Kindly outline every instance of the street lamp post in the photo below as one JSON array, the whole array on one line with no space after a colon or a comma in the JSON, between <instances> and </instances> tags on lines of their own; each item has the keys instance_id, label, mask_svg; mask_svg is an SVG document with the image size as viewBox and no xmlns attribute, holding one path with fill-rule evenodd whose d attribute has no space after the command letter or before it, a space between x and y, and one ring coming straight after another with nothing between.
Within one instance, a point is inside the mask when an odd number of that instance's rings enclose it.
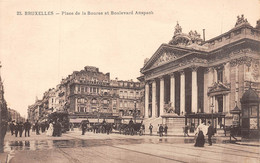
<instances>
[{"instance_id":1,"label":"street lamp post","mask_svg":"<svg viewBox=\"0 0 260 163\"><path fill-rule=\"evenodd\" d=\"M211 107L211 111L212 115L211 113L211 118L212 126L214 126L213 119L213 109L214 107L213 102L210 107Z\"/></svg>"},{"instance_id":2,"label":"street lamp post","mask_svg":"<svg viewBox=\"0 0 260 163\"><path fill-rule=\"evenodd\" d=\"M99 109L100 108L97 108L97 112L98 122L99 123L100 114Z\"/></svg>"},{"instance_id":3,"label":"street lamp post","mask_svg":"<svg viewBox=\"0 0 260 163\"><path fill-rule=\"evenodd\" d=\"M134 101L134 108L135 106L134 115L134 121L136 124L136 101Z\"/></svg>"}]
</instances>

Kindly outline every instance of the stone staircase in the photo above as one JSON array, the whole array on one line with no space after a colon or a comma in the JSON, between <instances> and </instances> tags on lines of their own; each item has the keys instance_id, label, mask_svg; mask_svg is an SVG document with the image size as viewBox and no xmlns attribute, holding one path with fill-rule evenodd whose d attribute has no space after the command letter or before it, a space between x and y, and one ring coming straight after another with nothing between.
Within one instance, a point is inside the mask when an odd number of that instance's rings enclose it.
<instances>
[{"instance_id":1,"label":"stone staircase","mask_svg":"<svg viewBox=\"0 0 260 163\"><path fill-rule=\"evenodd\" d=\"M179 117L171 118L166 121L161 117L157 117L159 118L150 118L144 119L145 129L145 133L148 134L150 133L149 128L150 124L154 125L153 126L153 134L157 134L158 126L158 124L162 124L163 122L163 125L167 124L168 128L168 134L171 135L183 135L183 128L185 125L185 118L183 117Z\"/></svg>"},{"instance_id":2,"label":"stone staircase","mask_svg":"<svg viewBox=\"0 0 260 163\"><path fill-rule=\"evenodd\" d=\"M144 119L143 124L144 122L145 128L145 133L148 134L150 133L149 127L151 123L153 127L153 134L157 134L158 124L162 124L162 118L160 117L156 118L150 118Z\"/></svg>"}]
</instances>

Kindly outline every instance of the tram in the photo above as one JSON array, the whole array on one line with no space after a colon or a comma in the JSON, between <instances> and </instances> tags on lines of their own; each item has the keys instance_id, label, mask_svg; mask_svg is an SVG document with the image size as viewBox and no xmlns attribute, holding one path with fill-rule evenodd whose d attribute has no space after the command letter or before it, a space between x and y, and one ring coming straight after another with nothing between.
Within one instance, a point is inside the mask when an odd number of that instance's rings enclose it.
<instances>
[{"instance_id":1,"label":"tram","mask_svg":"<svg viewBox=\"0 0 260 163\"><path fill-rule=\"evenodd\" d=\"M62 125L62 131L63 133L67 131L69 131L69 114L67 112L61 111L56 111L58 112L54 112L50 114L49 115L48 119L49 123L51 121L55 122L56 121L60 121Z\"/></svg>"}]
</instances>

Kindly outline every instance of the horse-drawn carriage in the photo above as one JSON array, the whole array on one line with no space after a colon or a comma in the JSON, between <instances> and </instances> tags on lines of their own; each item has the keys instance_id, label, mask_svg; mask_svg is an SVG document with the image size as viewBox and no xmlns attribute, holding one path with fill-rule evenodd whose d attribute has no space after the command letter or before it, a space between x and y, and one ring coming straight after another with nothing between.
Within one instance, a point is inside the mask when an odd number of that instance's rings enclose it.
<instances>
[{"instance_id":1,"label":"horse-drawn carriage","mask_svg":"<svg viewBox=\"0 0 260 163\"><path fill-rule=\"evenodd\" d=\"M143 135L144 131L143 124L141 123L137 123L127 124L121 123L123 124L118 124L117 129L117 131L118 129L120 134L129 135L135 135L139 134L140 136Z\"/></svg>"}]
</instances>

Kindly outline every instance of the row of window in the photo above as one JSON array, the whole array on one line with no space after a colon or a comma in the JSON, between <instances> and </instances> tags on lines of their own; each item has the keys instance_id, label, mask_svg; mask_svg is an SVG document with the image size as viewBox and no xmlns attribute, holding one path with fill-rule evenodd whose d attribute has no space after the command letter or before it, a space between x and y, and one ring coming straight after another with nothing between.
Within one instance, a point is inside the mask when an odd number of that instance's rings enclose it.
<instances>
[{"instance_id":1,"label":"row of window","mask_svg":"<svg viewBox=\"0 0 260 163\"><path fill-rule=\"evenodd\" d=\"M119 105L120 107L130 107L131 108L137 107L138 108L139 107L139 104L138 103L135 104L134 101L122 101L122 100L120 100ZM136 105L136 106L135 106Z\"/></svg>"},{"instance_id":2,"label":"row of window","mask_svg":"<svg viewBox=\"0 0 260 163\"><path fill-rule=\"evenodd\" d=\"M134 95L134 91L120 91L119 93L120 97L124 96L125 97L133 97L137 96L137 98L140 94L137 90Z\"/></svg>"},{"instance_id":3,"label":"row of window","mask_svg":"<svg viewBox=\"0 0 260 163\"><path fill-rule=\"evenodd\" d=\"M85 107L79 106L78 105L77 110L74 111L79 112L92 112L96 111L103 112L109 112L109 109L104 107L104 108L98 110L96 107ZM113 108L113 113L116 109L117 108Z\"/></svg>"},{"instance_id":4,"label":"row of window","mask_svg":"<svg viewBox=\"0 0 260 163\"><path fill-rule=\"evenodd\" d=\"M84 93L84 92L93 93L100 93L100 89L95 87L76 87L75 90L75 92L79 92ZM107 92L106 90L105 92Z\"/></svg>"},{"instance_id":5,"label":"row of window","mask_svg":"<svg viewBox=\"0 0 260 163\"><path fill-rule=\"evenodd\" d=\"M89 101L87 99L83 98L79 98L78 100L77 98L77 103L86 103ZM104 104L108 104L111 102L109 100L105 99L104 99L100 102ZM99 103L98 102L96 98L93 98L90 103L95 104ZM117 101L115 100L112 101L114 106L114 103L116 106Z\"/></svg>"}]
</instances>

